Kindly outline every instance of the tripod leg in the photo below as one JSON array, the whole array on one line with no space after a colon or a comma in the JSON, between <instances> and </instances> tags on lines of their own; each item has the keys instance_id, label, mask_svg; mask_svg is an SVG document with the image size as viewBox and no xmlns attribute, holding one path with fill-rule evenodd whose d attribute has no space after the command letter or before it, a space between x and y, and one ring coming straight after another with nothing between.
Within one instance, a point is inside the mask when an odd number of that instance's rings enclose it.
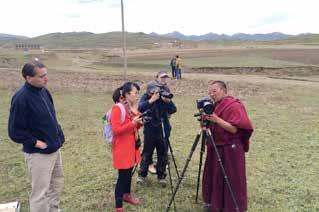
<instances>
[{"instance_id":1,"label":"tripod leg","mask_svg":"<svg viewBox=\"0 0 319 212\"><path fill-rule=\"evenodd\" d=\"M168 163L168 170L169 178L171 189L172 195L174 191L172 179L170 166L170 162L169 159L167 165ZM175 199L174 202L174 211L176 212L176 208Z\"/></svg>"},{"instance_id":2,"label":"tripod leg","mask_svg":"<svg viewBox=\"0 0 319 212\"><path fill-rule=\"evenodd\" d=\"M169 148L169 150L171 154L172 159L174 164L176 173L179 180L180 177L177 166L176 161L174 156L172 147L171 147L169 139L167 139L167 143Z\"/></svg>"},{"instance_id":3,"label":"tripod leg","mask_svg":"<svg viewBox=\"0 0 319 212\"><path fill-rule=\"evenodd\" d=\"M218 161L224 177L226 183L229 191L231 195L233 203L235 207L235 210L239 212L239 208L234 194L231 187L228 177L226 174L225 170L220 157L218 150L214 141L214 139L211 132L209 128L207 128L206 131L206 135L209 137L213 147L215 151L216 156Z\"/></svg>"},{"instance_id":4,"label":"tripod leg","mask_svg":"<svg viewBox=\"0 0 319 212\"><path fill-rule=\"evenodd\" d=\"M170 144L169 138L166 137L166 134L164 128L164 124L163 119L161 119L162 133L164 140L166 140L166 144L168 145L169 150L170 150L173 161L175 167L176 173L179 179L179 174L176 163L172 148Z\"/></svg>"},{"instance_id":5,"label":"tripod leg","mask_svg":"<svg viewBox=\"0 0 319 212\"><path fill-rule=\"evenodd\" d=\"M138 165L137 163L134 167L133 171L132 172L131 176L133 176L138 166Z\"/></svg>"},{"instance_id":6,"label":"tripod leg","mask_svg":"<svg viewBox=\"0 0 319 212\"><path fill-rule=\"evenodd\" d=\"M198 203L198 196L200 184L201 173L202 163L203 155L205 151L205 143L206 135L204 134L202 135L201 146L200 156L199 167L198 173L197 184L196 197L195 202Z\"/></svg>"},{"instance_id":7,"label":"tripod leg","mask_svg":"<svg viewBox=\"0 0 319 212\"><path fill-rule=\"evenodd\" d=\"M170 201L167 207L166 212L168 212L173 201L178 190L182 180L185 174L190 161L198 143L201 135L202 134L202 130L200 130L196 136L190 152L185 164L185 165L182 171L181 175L173 193Z\"/></svg>"}]
</instances>

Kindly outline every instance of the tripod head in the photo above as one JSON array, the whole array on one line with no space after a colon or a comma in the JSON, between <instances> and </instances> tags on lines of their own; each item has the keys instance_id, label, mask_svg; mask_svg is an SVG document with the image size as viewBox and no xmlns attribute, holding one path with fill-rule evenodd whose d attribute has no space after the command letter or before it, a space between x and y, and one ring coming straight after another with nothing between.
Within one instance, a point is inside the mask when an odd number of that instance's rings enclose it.
<instances>
[{"instance_id":1,"label":"tripod head","mask_svg":"<svg viewBox=\"0 0 319 212\"><path fill-rule=\"evenodd\" d=\"M209 125L209 119L208 121L205 117L205 113L201 111L198 111L200 112L194 114L194 117L197 117L197 121L201 122L200 123L200 127L203 128L207 128Z\"/></svg>"}]
</instances>

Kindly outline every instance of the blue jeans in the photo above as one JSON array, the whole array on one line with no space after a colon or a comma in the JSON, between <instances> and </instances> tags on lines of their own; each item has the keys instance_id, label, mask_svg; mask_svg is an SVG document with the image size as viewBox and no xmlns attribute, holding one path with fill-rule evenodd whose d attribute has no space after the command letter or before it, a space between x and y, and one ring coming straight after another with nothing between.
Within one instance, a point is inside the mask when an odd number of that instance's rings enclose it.
<instances>
[{"instance_id":1,"label":"blue jeans","mask_svg":"<svg viewBox=\"0 0 319 212\"><path fill-rule=\"evenodd\" d=\"M177 79L181 79L181 69L176 68L176 77Z\"/></svg>"}]
</instances>

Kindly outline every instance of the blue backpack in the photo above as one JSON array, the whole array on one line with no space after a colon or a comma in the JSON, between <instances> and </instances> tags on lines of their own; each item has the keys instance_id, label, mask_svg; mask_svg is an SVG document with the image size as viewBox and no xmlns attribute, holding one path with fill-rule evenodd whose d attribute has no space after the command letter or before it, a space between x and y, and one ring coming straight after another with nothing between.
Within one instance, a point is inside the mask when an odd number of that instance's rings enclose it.
<instances>
[{"instance_id":1,"label":"blue backpack","mask_svg":"<svg viewBox=\"0 0 319 212\"><path fill-rule=\"evenodd\" d=\"M111 145L112 145L113 141L113 132L111 124L111 115L112 109L111 109L103 116L102 121L103 119L103 137L106 142ZM117 103L116 105L120 108L121 112L121 125L124 122L126 114L126 111L124 107L121 103Z\"/></svg>"}]
</instances>

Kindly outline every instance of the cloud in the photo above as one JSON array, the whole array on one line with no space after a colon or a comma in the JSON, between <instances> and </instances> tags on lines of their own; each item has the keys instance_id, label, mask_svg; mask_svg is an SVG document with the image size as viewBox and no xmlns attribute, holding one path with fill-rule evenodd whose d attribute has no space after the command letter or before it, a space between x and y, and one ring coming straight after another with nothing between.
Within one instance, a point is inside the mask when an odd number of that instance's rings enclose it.
<instances>
[{"instance_id":1,"label":"cloud","mask_svg":"<svg viewBox=\"0 0 319 212\"><path fill-rule=\"evenodd\" d=\"M272 25L289 21L289 16L284 14L275 14L267 17L263 17L259 19L255 25L250 26L250 28L257 28L262 27L268 25Z\"/></svg>"},{"instance_id":2,"label":"cloud","mask_svg":"<svg viewBox=\"0 0 319 212\"><path fill-rule=\"evenodd\" d=\"M68 14L64 16L67 18L79 18L82 16L79 14Z\"/></svg>"},{"instance_id":3,"label":"cloud","mask_svg":"<svg viewBox=\"0 0 319 212\"><path fill-rule=\"evenodd\" d=\"M92 3L98 2L102 2L105 0L77 0L77 2L81 4Z\"/></svg>"},{"instance_id":4,"label":"cloud","mask_svg":"<svg viewBox=\"0 0 319 212\"><path fill-rule=\"evenodd\" d=\"M110 0L104 1L106 0L76 0L76 3L81 4L89 4L100 3L104 3L109 8L117 8L121 6L121 2L118 0Z\"/></svg>"},{"instance_id":5,"label":"cloud","mask_svg":"<svg viewBox=\"0 0 319 212\"><path fill-rule=\"evenodd\" d=\"M121 7L121 6L120 2L116 3L112 3L108 5L110 9L111 8L116 8Z\"/></svg>"},{"instance_id":6,"label":"cloud","mask_svg":"<svg viewBox=\"0 0 319 212\"><path fill-rule=\"evenodd\" d=\"M221 1L207 0L192 1L178 0L123 0L125 13L125 27L127 31L134 32L150 32L165 33L177 30L185 34L193 34L198 35L210 32L232 34L240 32L247 33L267 33L277 31L289 34L295 34L306 32L319 33L319 26L316 20L319 20L319 13L317 12L319 1L315 0L292 1L290 0L263 0L259 1L253 0L225 0ZM98 33L121 30L121 0L30 0L26 1L16 0L5 0L1 1L2 10L0 14L1 26L0 32L4 33L33 36L54 32L83 31L87 31ZM36 21L42 28L30 28L30 24ZM34 10L34 4L42 9L34 13L26 12ZM176 12L181 5L183 5L181 11Z\"/></svg>"}]
</instances>

